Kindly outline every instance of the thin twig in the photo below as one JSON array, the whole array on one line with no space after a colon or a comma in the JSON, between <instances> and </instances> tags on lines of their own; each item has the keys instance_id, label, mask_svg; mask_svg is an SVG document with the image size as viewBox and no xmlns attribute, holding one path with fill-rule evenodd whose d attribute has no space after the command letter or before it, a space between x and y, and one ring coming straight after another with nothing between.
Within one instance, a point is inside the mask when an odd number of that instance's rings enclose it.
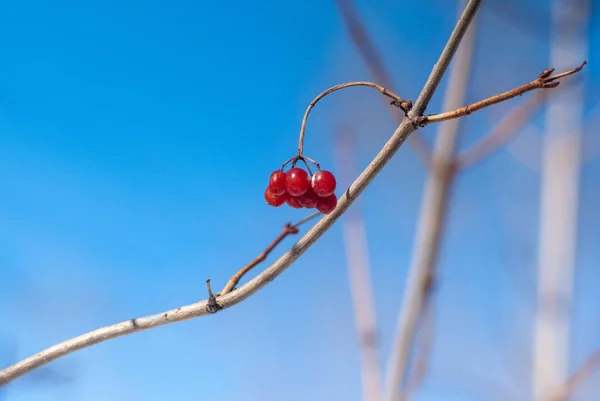
<instances>
[{"instance_id":1,"label":"thin twig","mask_svg":"<svg viewBox=\"0 0 600 401\"><path fill-rule=\"evenodd\" d=\"M298 156L303 156L303 147L306 125L309 114L313 107L324 97L336 91L350 87L363 86L373 88L390 98L395 102L405 102L399 96L382 86L371 82L361 81L357 81L353 82L348 82L334 86L320 93L309 105L305 113L301 124L298 147Z\"/></svg>"},{"instance_id":2,"label":"thin twig","mask_svg":"<svg viewBox=\"0 0 600 401\"><path fill-rule=\"evenodd\" d=\"M246 273L247 273L257 265L265 260L272 250L289 235L299 233L298 227L302 224L320 215L320 212L314 212L293 225L290 223L286 223L282 231L271 243L267 248L252 261L240 269L237 273L232 276L223 289L217 296L222 296L227 294L232 291Z\"/></svg>"},{"instance_id":3,"label":"thin twig","mask_svg":"<svg viewBox=\"0 0 600 401\"><path fill-rule=\"evenodd\" d=\"M579 386L595 372L600 364L600 349L598 349L592 353L576 371L571 375L560 389L553 395L549 401L566 401L573 393L575 389Z\"/></svg>"},{"instance_id":4,"label":"thin twig","mask_svg":"<svg viewBox=\"0 0 600 401\"><path fill-rule=\"evenodd\" d=\"M359 205L355 205L352 211L349 211L341 222L344 242L344 246L356 328L360 346L361 358L361 367L364 401L380 401L382 385L380 362L380 352L377 331L376 309L372 283L366 229L363 215ZM336 138L335 155L337 170L352 177L357 172L356 159L356 135L347 128L340 129Z\"/></svg>"},{"instance_id":5,"label":"thin twig","mask_svg":"<svg viewBox=\"0 0 600 401\"><path fill-rule=\"evenodd\" d=\"M424 188L423 202L418 223L418 229L413 250L413 254L402 305L398 315L396 331L388 362L385 401L395 401L401 396L418 321L424 310L435 275L435 268L441 246L444 225L449 204L451 191L456 174L454 154L459 131L459 120L454 120L440 126L436 144L433 155L434 166ZM464 102L468 83L475 39L475 28L467 29L475 16L480 1L469 0L452 35L464 36L464 41L450 75L444 101L444 107L453 108ZM445 71L448 65L437 63L434 69ZM457 47L449 44L444 51L456 51ZM416 99L415 110L420 106L420 99ZM430 98L433 92L429 91L424 94Z\"/></svg>"},{"instance_id":6,"label":"thin twig","mask_svg":"<svg viewBox=\"0 0 600 401\"><path fill-rule=\"evenodd\" d=\"M326 215L320 220L286 252L276 261L257 276L239 288L219 298L219 307L226 309L243 301L263 288L281 274L305 252L338 220L393 157L406 140L416 129L412 120L404 119L380 151L350 187L340 198L337 206L330 214ZM48 348L0 371L0 386L6 385L13 380L35 369L76 351L111 339L164 325L207 315L207 300L195 303L150 316L129 320L91 331ZM465 17L461 18L439 60L430 75L421 94L411 112L413 119L423 113L438 85L462 38L470 20L482 0L470 0Z\"/></svg>"},{"instance_id":7,"label":"thin twig","mask_svg":"<svg viewBox=\"0 0 600 401\"><path fill-rule=\"evenodd\" d=\"M459 169L465 169L472 166L482 160L496 150L510 139L513 135L517 133L522 126L539 110L548 97L548 92L544 91L539 91L525 102L515 107L487 134L480 140L457 156L457 164Z\"/></svg>"},{"instance_id":8,"label":"thin twig","mask_svg":"<svg viewBox=\"0 0 600 401\"><path fill-rule=\"evenodd\" d=\"M465 116L489 106L505 101L536 89L543 89L554 88L558 86L560 82L558 80L565 77L579 72L586 64L585 60L582 64L575 68L555 75L550 75L554 72L553 68L546 69L534 80L511 90L505 92L480 101L451 111L419 117L416 123L422 126Z\"/></svg>"},{"instance_id":9,"label":"thin twig","mask_svg":"<svg viewBox=\"0 0 600 401\"><path fill-rule=\"evenodd\" d=\"M369 36L360 18L352 0L336 0L339 11L349 34L366 65L375 81L385 86L394 90L395 86L390 74L387 71L373 41ZM431 151L421 136L417 133L409 138L409 142L426 166L431 167ZM409 111L412 106L412 101L398 101L398 105L405 113ZM399 124L403 116L388 108L392 116Z\"/></svg>"},{"instance_id":10,"label":"thin twig","mask_svg":"<svg viewBox=\"0 0 600 401\"><path fill-rule=\"evenodd\" d=\"M480 5L482 0L469 0L462 15L456 25L438 61L434 66L430 76L435 79L426 81L427 82L409 115L414 119L422 116L418 114L419 110L424 110L429 103L448 67L452 58L456 52L461 41L477 11Z\"/></svg>"}]
</instances>

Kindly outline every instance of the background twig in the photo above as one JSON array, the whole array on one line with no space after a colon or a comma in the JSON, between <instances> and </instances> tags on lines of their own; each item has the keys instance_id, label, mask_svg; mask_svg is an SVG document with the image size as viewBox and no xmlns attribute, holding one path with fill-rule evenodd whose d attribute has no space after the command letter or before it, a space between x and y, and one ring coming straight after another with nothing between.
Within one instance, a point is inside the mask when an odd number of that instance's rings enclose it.
<instances>
[{"instance_id":1,"label":"background twig","mask_svg":"<svg viewBox=\"0 0 600 401\"><path fill-rule=\"evenodd\" d=\"M391 352L388 360L386 380L386 401L396 401L400 396L403 386L417 325L430 291L439 252L444 223L449 202L450 192L455 174L454 161L454 153L459 130L459 120L451 120L440 126L433 157L434 163L424 190L423 200L413 254L402 305L399 313L396 331ZM453 109L464 103L467 83L469 79L472 55L475 41L475 26L467 30L468 23L464 23L464 28L467 32L451 71L444 101L444 108ZM479 3L470 0L460 21L471 21ZM431 96L430 92L426 92L426 96ZM436 65L436 69L444 66ZM420 104L417 100L416 107Z\"/></svg>"},{"instance_id":2,"label":"background twig","mask_svg":"<svg viewBox=\"0 0 600 401\"><path fill-rule=\"evenodd\" d=\"M336 0L336 4L349 35L375 81L388 88L395 91L395 85L390 75L387 71L373 41L369 36L363 24L352 0ZM428 146L418 132L409 138L410 144L426 166L431 167L431 151ZM403 116L392 109L388 108L398 124L402 121ZM411 104L403 104L401 100L400 105L406 112Z\"/></svg>"},{"instance_id":3,"label":"background twig","mask_svg":"<svg viewBox=\"0 0 600 401\"><path fill-rule=\"evenodd\" d=\"M429 289L425 309L425 313L422 314L422 322L416 346L413 367L407 379L407 383L402 392L400 397L400 401L407 401L419 388L427 376L429 369L432 355L435 336L436 316L435 317L436 305L433 296L433 291Z\"/></svg>"},{"instance_id":4,"label":"background twig","mask_svg":"<svg viewBox=\"0 0 600 401\"><path fill-rule=\"evenodd\" d=\"M356 326L361 354L361 363L364 400L369 401L380 401L382 384L379 347L377 327L375 301L372 286L367 237L364 219L361 209L355 205L353 209L347 213L341 221L349 280ZM353 177L357 171L356 162L356 134L347 128L340 128L337 133L335 150L337 171Z\"/></svg>"},{"instance_id":5,"label":"background twig","mask_svg":"<svg viewBox=\"0 0 600 401\"><path fill-rule=\"evenodd\" d=\"M504 144L534 115L536 111L540 110L547 98L550 94L545 91L539 91L527 99L524 103L514 107L490 132L472 146L464 151L458 156L457 163L459 169L464 169L472 166L482 160Z\"/></svg>"},{"instance_id":6,"label":"background twig","mask_svg":"<svg viewBox=\"0 0 600 401\"><path fill-rule=\"evenodd\" d=\"M576 254L581 158L581 135L585 90L584 82L580 81L550 99L547 110L541 179L537 302L534 319L533 352L533 400L546 400L566 379L570 349L571 312L573 281L576 265L575 260ZM570 1L553 0L553 28L550 51L550 62L558 68L565 68L588 56L587 26L589 18L589 0Z\"/></svg>"},{"instance_id":7,"label":"background twig","mask_svg":"<svg viewBox=\"0 0 600 401\"><path fill-rule=\"evenodd\" d=\"M556 392L550 399L549 401L566 401L571 396L575 389L593 374L600 364L600 349L598 349L590 355L585 361L567 380Z\"/></svg>"}]
</instances>

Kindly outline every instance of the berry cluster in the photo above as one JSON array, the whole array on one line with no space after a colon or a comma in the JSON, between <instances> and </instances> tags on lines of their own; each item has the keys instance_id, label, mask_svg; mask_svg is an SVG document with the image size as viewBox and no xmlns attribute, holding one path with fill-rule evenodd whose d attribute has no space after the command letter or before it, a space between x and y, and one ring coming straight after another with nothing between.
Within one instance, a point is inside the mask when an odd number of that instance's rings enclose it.
<instances>
[{"instance_id":1,"label":"berry cluster","mask_svg":"<svg viewBox=\"0 0 600 401\"><path fill-rule=\"evenodd\" d=\"M294 208L315 208L324 214L328 214L333 211L337 204L337 198L334 193L336 186L336 181L335 177L331 172L323 170L317 171L311 178L304 169L292 165L292 168L285 172L281 169L275 171L270 175L269 184L265 191L264 196L267 203L272 206L278 207L285 203Z\"/></svg>"}]
</instances>

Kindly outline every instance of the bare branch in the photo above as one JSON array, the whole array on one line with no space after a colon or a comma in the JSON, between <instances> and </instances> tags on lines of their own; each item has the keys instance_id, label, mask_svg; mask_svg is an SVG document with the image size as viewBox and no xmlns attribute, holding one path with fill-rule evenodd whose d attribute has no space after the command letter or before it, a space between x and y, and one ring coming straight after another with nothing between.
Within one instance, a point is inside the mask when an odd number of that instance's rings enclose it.
<instances>
[{"instance_id":1,"label":"bare branch","mask_svg":"<svg viewBox=\"0 0 600 401\"><path fill-rule=\"evenodd\" d=\"M439 60L432 72L416 104L411 111L412 118L403 120L377 155L354 182L339 199L337 206L330 214L326 215L320 220L286 252L276 261L256 277L238 289L219 298L219 308L225 309L236 305L260 290L282 273L316 242L341 216L388 163L396 153L416 127L412 120L423 113L437 87L461 40L481 0L470 0L465 15L461 18ZM207 300L199 302L145 317L129 320L95 330L65 341L44 350L0 371L0 387L15 379L35 369L76 351L111 339L168 324L206 315L210 313L207 309Z\"/></svg>"},{"instance_id":2,"label":"bare branch","mask_svg":"<svg viewBox=\"0 0 600 401\"><path fill-rule=\"evenodd\" d=\"M381 83L389 87L393 87L393 82L391 77L386 70L378 51L372 40L369 36L357 12L352 0L336 0L336 4L350 36L368 68L376 81ZM399 103L403 105L403 110L408 112L409 108L404 100L400 99Z\"/></svg>"},{"instance_id":3,"label":"bare branch","mask_svg":"<svg viewBox=\"0 0 600 401\"><path fill-rule=\"evenodd\" d=\"M290 234L296 234L299 232L298 228L300 225L321 214L320 212L314 212L293 225L290 223L286 223L282 231L272 242L267 248L252 261L243 267L234 275L230 279L223 289L217 296L222 296L232 291L239 282L243 276L260 263L264 261L273 249Z\"/></svg>"},{"instance_id":4,"label":"bare branch","mask_svg":"<svg viewBox=\"0 0 600 401\"><path fill-rule=\"evenodd\" d=\"M581 132L584 108L585 85L580 83L550 100L546 111L545 130L541 175L538 240L537 299L533 325L532 368L532 397L535 401L550 398L553 390L561 385L567 376L571 343L571 310L573 303L573 288L576 266L579 201L581 173ZM592 18L590 11L591 1L562 1L555 1L552 10L552 36L550 44L550 63L562 69L588 57L588 31ZM571 130L575 130L573 136L565 136ZM569 73L557 74L558 78Z\"/></svg>"},{"instance_id":5,"label":"bare branch","mask_svg":"<svg viewBox=\"0 0 600 401\"><path fill-rule=\"evenodd\" d=\"M352 0L335 0L349 34L375 81L380 83L385 86L394 90L395 86L391 77L385 68L378 51L372 40L369 36L355 8ZM428 146L418 133L409 137L409 142L426 166L431 167L431 151ZM412 107L412 102L400 100L397 104L405 113ZM397 113L392 112L391 115L399 124L403 117Z\"/></svg>"},{"instance_id":6,"label":"bare branch","mask_svg":"<svg viewBox=\"0 0 600 401\"><path fill-rule=\"evenodd\" d=\"M558 86L560 82L558 80L565 77L579 72L587 62L584 61L581 65L571 70L561 73L555 75L551 75L555 69L550 68L545 70L534 80L530 82L513 89L458 109L442 113L422 116L417 119L416 123L422 126L465 116L489 106L505 101L536 89L543 89L554 88Z\"/></svg>"},{"instance_id":7,"label":"bare branch","mask_svg":"<svg viewBox=\"0 0 600 401\"><path fill-rule=\"evenodd\" d=\"M429 103L453 57L457 50L460 43L477 11L481 3L481 0L469 0L446 45L438 61L435 65L428 80L425 85L421 93L409 115L414 119L422 116L418 114L419 110L424 110Z\"/></svg>"},{"instance_id":8,"label":"bare branch","mask_svg":"<svg viewBox=\"0 0 600 401\"><path fill-rule=\"evenodd\" d=\"M409 273L403 302L399 312L392 350L389 357L386 381L386 401L395 401L400 397L404 386L404 381L418 321L424 310L435 275L435 269L441 244L444 224L450 199L450 194L456 172L454 161L454 153L459 132L459 120L454 120L440 126L437 141L433 155L434 167L425 185L422 205ZM444 101L444 107L453 108L464 102L469 76L475 39L475 28L468 29L469 23L473 20L480 2L471 0L465 8L452 36L461 39L464 35L464 43L460 50L452 69ZM445 71L448 64L443 62L450 59L459 45L448 43L434 71ZM422 96L432 97L433 89L422 91ZM424 100L420 97L415 104L414 112ZM440 83L434 81L431 85Z\"/></svg>"},{"instance_id":9,"label":"bare branch","mask_svg":"<svg viewBox=\"0 0 600 401\"><path fill-rule=\"evenodd\" d=\"M584 363L571 375L560 389L551 397L550 401L567 401L574 391L580 385L593 374L600 364L600 349L598 349L592 353Z\"/></svg>"},{"instance_id":10,"label":"bare branch","mask_svg":"<svg viewBox=\"0 0 600 401\"><path fill-rule=\"evenodd\" d=\"M364 217L359 208L355 205L354 209L346 214L345 218L341 220L348 274L353 306L356 328L360 344L364 401L380 401L382 382L381 377L379 345L377 334L376 310L370 271L368 245ZM356 135L347 129L340 129L336 139L335 153L338 171L354 176L357 169L356 164Z\"/></svg>"},{"instance_id":11,"label":"bare branch","mask_svg":"<svg viewBox=\"0 0 600 401\"><path fill-rule=\"evenodd\" d=\"M374 83L363 81L356 81L340 84L332 87L319 94L309 105L305 113L301 124L298 147L298 155L303 157L303 147L306 125L308 117L313 107L323 98L333 92L350 87L363 86L373 88L390 98L395 102L404 102L399 96L380 85Z\"/></svg>"},{"instance_id":12,"label":"bare branch","mask_svg":"<svg viewBox=\"0 0 600 401\"><path fill-rule=\"evenodd\" d=\"M530 98L523 104L517 106L507 115L487 134L479 141L458 156L457 163L459 169L464 169L472 166L482 160L500 147L510 139L541 107L547 98L547 91L540 91Z\"/></svg>"},{"instance_id":13,"label":"bare branch","mask_svg":"<svg viewBox=\"0 0 600 401\"><path fill-rule=\"evenodd\" d=\"M414 366L408 378L407 383L400 397L400 401L408 401L411 396L415 393L422 384L428 374L435 336L435 322L436 324L435 309L436 306L430 290L427 299L425 310L426 311L423 315L423 322L421 326L421 331L418 340L419 341L418 348L415 353L415 361Z\"/></svg>"}]
</instances>

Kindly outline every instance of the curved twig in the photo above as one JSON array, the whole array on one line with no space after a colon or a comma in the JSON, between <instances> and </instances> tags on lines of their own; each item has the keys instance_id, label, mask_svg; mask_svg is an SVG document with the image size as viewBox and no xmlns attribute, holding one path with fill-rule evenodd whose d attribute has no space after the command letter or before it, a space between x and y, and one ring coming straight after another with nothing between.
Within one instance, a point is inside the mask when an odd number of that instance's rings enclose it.
<instances>
[{"instance_id":1,"label":"curved twig","mask_svg":"<svg viewBox=\"0 0 600 401\"><path fill-rule=\"evenodd\" d=\"M390 97L394 102L405 103L401 97L380 85L371 82L363 81L356 81L340 84L332 87L319 94L309 105L305 113L301 124L298 147L298 156L303 156L303 146L307 119L311 110L316 104L319 101L324 97L338 90L358 86L363 86L372 88L377 90L386 96Z\"/></svg>"},{"instance_id":2,"label":"curved twig","mask_svg":"<svg viewBox=\"0 0 600 401\"><path fill-rule=\"evenodd\" d=\"M320 212L314 212L293 225L291 223L287 223L284 227L282 231L272 242L267 248L252 261L243 267L235 274L231 278L223 289L217 296L222 296L232 291L239 282L243 276L251 270L257 265L266 259L267 257L274 248L289 235L298 233L298 227L302 224L321 214Z\"/></svg>"}]
</instances>

